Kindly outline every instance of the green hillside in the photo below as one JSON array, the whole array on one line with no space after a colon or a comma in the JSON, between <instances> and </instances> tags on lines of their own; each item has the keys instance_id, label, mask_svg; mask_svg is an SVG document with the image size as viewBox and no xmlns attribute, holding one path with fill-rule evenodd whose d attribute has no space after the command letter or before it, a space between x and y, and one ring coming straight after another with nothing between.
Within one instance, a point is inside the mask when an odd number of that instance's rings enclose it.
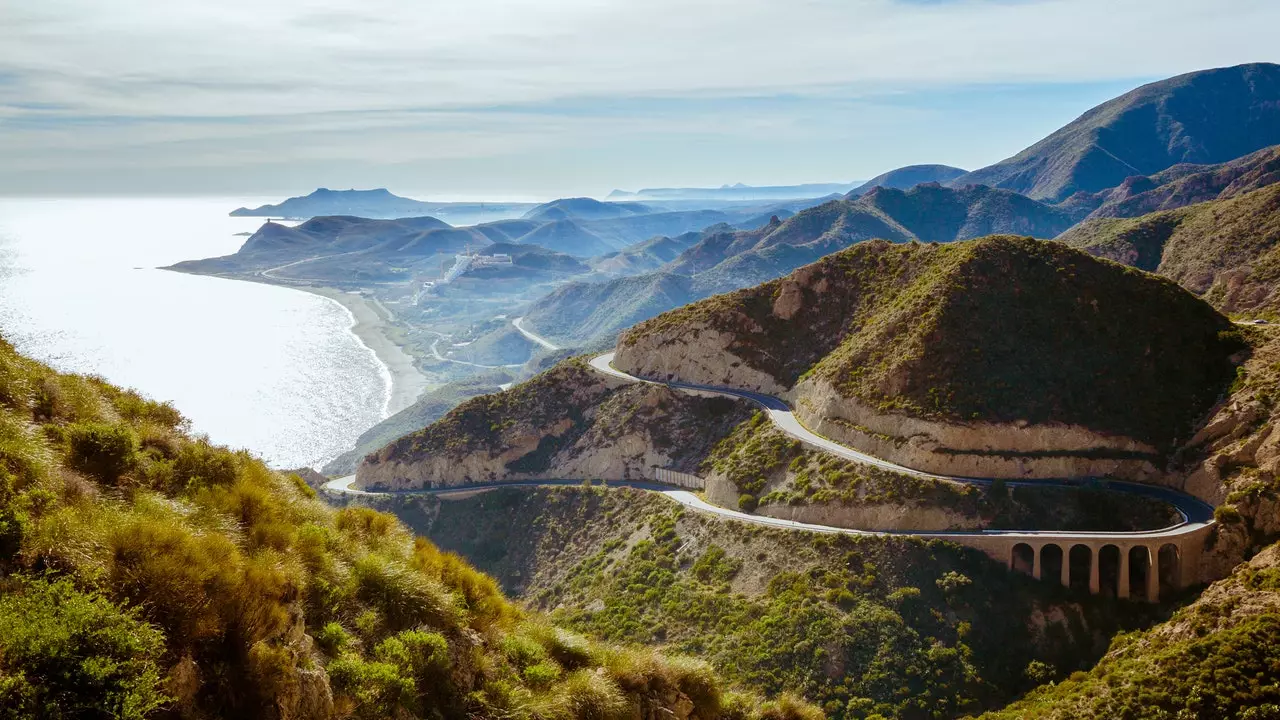
<instances>
[{"instance_id":1,"label":"green hillside","mask_svg":"<svg viewBox=\"0 0 1280 720\"><path fill-rule=\"evenodd\" d=\"M1108 258L1169 277L1225 312L1280 319L1280 184L1273 184L1231 199L1207 202L1172 211L1159 212L1131 219L1106 218L1088 221L1059 237L1061 241L1097 256Z\"/></svg>"},{"instance_id":2,"label":"green hillside","mask_svg":"<svg viewBox=\"0 0 1280 720\"><path fill-rule=\"evenodd\" d=\"M1097 431L1125 435L1162 447L1185 434L1225 387L1233 371L1227 357L1242 347L1227 320L1171 282L1072 250L1059 243L995 235L974 241L946 244L866 242L834 254L783 279L698 302L637 325L619 339L619 348L643 347L646 353L697 353L649 343L648 337L692 338L692 328L703 324L734 336L727 351L789 388L805 377L828 380L840 393L886 411L951 420L1079 424ZM786 311L778 310L781 295L788 294Z\"/></svg>"},{"instance_id":3,"label":"green hillside","mask_svg":"<svg viewBox=\"0 0 1280 720\"><path fill-rule=\"evenodd\" d=\"M425 520L422 529L437 542L470 558L535 607L547 609L557 621L594 636L647 643L704 656L724 675L766 692L794 691L821 705L832 720L956 718L1001 705L1044 680L1026 675L1027 666L1043 667L1042 675L1055 678L1090 667L1106 646L1097 640L1148 621L1150 608L1088 598L1010 572L980 553L948 544L903 538L832 536L757 527L698 513L683 512L664 499L637 491L568 488L510 489L443 504L429 499L389 500L386 508Z\"/></svg>"},{"instance_id":4,"label":"green hillside","mask_svg":"<svg viewBox=\"0 0 1280 720\"><path fill-rule=\"evenodd\" d=\"M676 707L696 718L790 717L782 707L731 695L704 662L603 645L562 630L508 602L490 579L425 540L416 540L392 517L362 508L331 510L298 478L274 473L259 461L191 437L178 412L92 378L59 374L0 345L0 707L5 717L217 718L621 718L664 715Z\"/></svg>"}]
</instances>

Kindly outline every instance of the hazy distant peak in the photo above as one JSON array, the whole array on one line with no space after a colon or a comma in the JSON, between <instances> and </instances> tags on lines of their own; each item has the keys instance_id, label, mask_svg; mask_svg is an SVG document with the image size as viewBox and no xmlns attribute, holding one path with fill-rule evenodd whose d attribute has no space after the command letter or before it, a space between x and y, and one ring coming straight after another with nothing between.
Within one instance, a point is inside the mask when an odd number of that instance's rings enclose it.
<instances>
[{"instance_id":1,"label":"hazy distant peak","mask_svg":"<svg viewBox=\"0 0 1280 720\"><path fill-rule=\"evenodd\" d=\"M865 194L878 187L906 190L919 184L934 183L944 183L966 174L966 170L950 166L937 164L919 164L906 166L889 171L880 175L848 193L847 197L852 198Z\"/></svg>"}]
</instances>

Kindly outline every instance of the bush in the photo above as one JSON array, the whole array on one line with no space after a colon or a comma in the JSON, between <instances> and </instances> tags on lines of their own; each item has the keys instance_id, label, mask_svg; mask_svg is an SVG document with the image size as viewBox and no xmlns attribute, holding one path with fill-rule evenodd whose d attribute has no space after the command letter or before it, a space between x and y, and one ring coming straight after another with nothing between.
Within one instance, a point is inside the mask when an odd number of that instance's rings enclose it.
<instances>
[{"instance_id":1,"label":"bush","mask_svg":"<svg viewBox=\"0 0 1280 720\"><path fill-rule=\"evenodd\" d=\"M758 508L759 501L754 495L748 494L741 494L738 500L738 506L743 512L752 513Z\"/></svg>"},{"instance_id":2,"label":"bush","mask_svg":"<svg viewBox=\"0 0 1280 720\"><path fill-rule=\"evenodd\" d=\"M621 720L628 716L629 705L615 682L609 678L589 670L579 670L570 674L558 689L559 693L558 705L566 711L569 718L577 720Z\"/></svg>"},{"instance_id":3,"label":"bush","mask_svg":"<svg viewBox=\"0 0 1280 720\"><path fill-rule=\"evenodd\" d=\"M0 655L5 660L0 675L0 707L5 717L112 717L124 720L141 720L168 701L162 690L163 683L157 663L165 649L162 632L138 618L135 612L120 609L98 594L77 591L69 580L8 579L9 593L0 597Z\"/></svg>"},{"instance_id":4,"label":"bush","mask_svg":"<svg viewBox=\"0 0 1280 720\"><path fill-rule=\"evenodd\" d=\"M1242 517L1238 509L1231 505L1223 505L1216 507L1214 517L1217 522L1225 524L1230 524L1242 522Z\"/></svg>"},{"instance_id":5,"label":"bush","mask_svg":"<svg viewBox=\"0 0 1280 720\"><path fill-rule=\"evenodd\" d=\"M134 467L139 446L138 437L132 429L123 426L98 423L77 423L67 427L65 435L68 447L67 460L72 467L104 482L113 484L124 474Z\"/></svg>"}]
</instances>

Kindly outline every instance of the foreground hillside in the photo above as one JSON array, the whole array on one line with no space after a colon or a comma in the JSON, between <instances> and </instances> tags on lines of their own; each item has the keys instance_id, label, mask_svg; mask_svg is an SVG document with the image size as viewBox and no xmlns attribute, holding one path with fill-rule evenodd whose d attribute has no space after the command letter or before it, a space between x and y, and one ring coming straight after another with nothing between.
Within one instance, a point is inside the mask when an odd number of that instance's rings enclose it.
<instances>
[{"instance_id":1,"label":"foreground hillside","mask_svg":"<svg viewBox=\"0 0 1280 720\"><path fill-rule=\"evenodd\" d=\"M1058 477L1116 473L1144 476L1155 472L1150 462L1190 436L1194 424L1221 394L1233 372L1230 356L1244 347L1226 319L1173 283L1074 251L1058 243L1000 236L946 245L861 243L776 281L693 304L638 325L620 337L615 366L641 376L745 388L788 397L810 428L904 465L961 475Z\"/></svg>"},{"instance_id":2,"label":"foreground hillside","mask_svg":"<svg viewBox=\"0 0 1280 720\"><path fill-rule=\"evenodd\" d=\"M1216 200L1130 219L1098 219L1089 221L1060 236L1061 241L1097 256L1108 258L1169 277L1225 312L1280 319L1280 184L1273 184L1230 199Z\"/></svg>"},{"instance_id":3,"label":"foreground hillside","mask_svg":"<svg viewBox=\"0 0 1280 720\"><path fill-rule=\"evenodd\" d=\"M805 710L788 700L780 706L729 695L705 663L604 646L556 628L509 603L489 578L405 531L392 517L361 508L334 511L319 502L300 479L271 472L261 462L190 437L176 411L91 378L57 374L2 345L0 353L0 706L11 717L355 718L474 717L481 718L796 717Z\"/></svg>"},{"instance_id":4,"label":"foreground hillside","mask_svg":"<svg viewBox=\"0 0 1280 720\"><path fill-rule=\"evenodd\" d=\"M529 490L509 489L460 500L388 499L385 506L411 519L436 542L471 559L532 605L552 611L556 620L596 637L642 642L705 656L720 672L760 691L792 690L823 706L826 716L837 720L953 718L1002 705L1038 683L1090 667L1114 632L1145 622L1151 610L1077 594L1009 572L980 553L949 545L902 538L828 536L761 528L680 510L662 498L639 491L566 488Z\"/></svg>"},{"instance_id":5,"label":"foreground hillside","mask_svg":"<svg viewBox=\"0 0 1280 720\"><path fill-rule=\"evenodd\" d=\"M1062 201L1078 191L1092 193L1121 185L1128 177L1151 175L1181 163L1209 164L1226 162L1280 142L1280 65L1258 63L1196 72L1145 85L1086 112L1080 118L1013 157L954 179L952 185L982 184L1008 189L1048 202Z\"/></svg>"}]
</instances>

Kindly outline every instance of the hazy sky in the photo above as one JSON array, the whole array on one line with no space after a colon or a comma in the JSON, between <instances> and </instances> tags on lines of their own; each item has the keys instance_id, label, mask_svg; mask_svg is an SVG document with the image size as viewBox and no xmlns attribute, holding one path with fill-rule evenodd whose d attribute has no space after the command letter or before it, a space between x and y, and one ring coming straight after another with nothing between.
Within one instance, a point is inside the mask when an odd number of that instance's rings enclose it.
<instances>
[{"instance_id":1,"label":"hazy sky","mask_svg":"<svg viewBox=\"0 0 1280 720\"><path fill-rule=\"evenodd\" d=\"M666 185L772 184L863 179L895 166L929 161L974 168L1006 157L1105 99L1152 79L1209 67L1277 59L1278 0L453 0L0 0L0 194L131 193L299 194L321 187L382 187L418 197L603 195L611 189Z\"/></svg>"}]
</instances>

